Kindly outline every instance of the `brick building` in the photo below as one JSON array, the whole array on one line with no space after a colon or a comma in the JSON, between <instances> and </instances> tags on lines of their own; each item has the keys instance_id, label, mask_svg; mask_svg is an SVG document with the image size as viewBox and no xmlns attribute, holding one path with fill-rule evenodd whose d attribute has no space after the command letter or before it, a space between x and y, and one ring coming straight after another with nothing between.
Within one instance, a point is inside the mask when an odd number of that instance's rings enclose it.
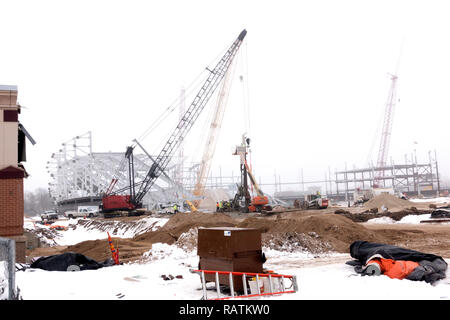
<instances>
[{"instance_id":1,"label":"brick building","mask_svg":"<svg viewBox=\"0 0 450 320\"><path fill-rule=\"evenodd\" d=\"M24 128L20 123L18 118L21 110L20 106L17 102L17 86L0 85L0 237L4 237L12 239L16 241L16 262L25 262L25 246L26 240L24 236L23 226L24 220L24 194L23 179L27 177L27 173L21 162L26 161L25 142L25 136L34 144L34 141Z\"/></svg>"}]
</instances>

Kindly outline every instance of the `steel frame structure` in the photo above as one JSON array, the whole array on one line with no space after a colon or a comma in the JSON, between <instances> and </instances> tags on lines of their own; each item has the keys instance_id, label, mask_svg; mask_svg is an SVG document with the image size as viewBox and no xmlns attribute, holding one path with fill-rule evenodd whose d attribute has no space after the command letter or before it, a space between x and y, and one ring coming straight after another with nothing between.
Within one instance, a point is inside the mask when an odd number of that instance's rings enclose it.
<instances>
[{"instance_id":1,"label":"steel frame structure","mask_svg":"<svg viewBox=\"0 0 450 320\"><path fill-rule=\"evenodd\" d=\"M400 164L381 167L373 167L341 171L335 173L336 194L352 192L359 188L364 190L371 188L376 184L382 188L392 188L397 191L402 192L416 192L420 193L421 190L435 190L435 185L438 180L436 173L434 164L432 162L425 164L419 164L415 163L409 164Z\"/></svg>"},{"instance_id":2,"label":"steel frame structure","mask_svg":"<svg viewBox=\"0 0 450 320\"><path fill-rule=\"evenodd\" d=\"M47 170L50 176L48 191L55 203L85 197L99 198L106 190L114 174L118 176L117 188L124 188L129 187L128 167L123 165L124 152L93 152L91 131L71 139L62 144L62 148L53 154L47 164ZM286 186L290 191L297 186L305 192L305 185L326 186L327 194L346 195L358 188L365 189L372 187L375 180L381 181L381 187L392 187L398 191L419 193L426 190L440 190L438 165L435 152L434 159L429 151L429 163L412 163L413 156L404 164L393 164L379 168L375 167L338 171L334 173L334 180L331 171L325 180L311 181L303 181L303 174L299 181L281 182L280 178L273 183L259 181L260 186L275 187L275 191L281 191L281 186ZM144 205L151 210L162 203L182 203L184 199L196 199L193 195L197 180L199 170L201 163L197 163L184 161L183 157L173 157L165 171L167 175L163 174L144 199ZM222 175L222 169L218 174L214 175L210 172L205 182L205 189L222 189L232 196L237 192L237 186L240 182L240 174ZM135 178L136 182L142 181L152 164L148 156L143 154L134 154ZM270 201L275 202L280 199L284 199L280 192L275 192ZM180 185L176 179L184 182ZM336 189L332 190L333 184Z\"/></svg>"},{"instance_id":3,"label":"steel frame structure","mask_svg":"<svg viewBox=\"0 0 450 320\"><path fill-rule=\"evenodd\" d=\"M116 188L120 189L129 187L129 181L128 168L123 165L124 152L92 152L92 135L90 131L81 135L75 137L63 143L62 148L52 154L51 158L47 163L47 171L50 176L50 180L48 190L51 197L56 203L70 199L86 197L99 197L105 192L113 175L117 176L118 180ZM161 178L148 194L144 201L148 207L152 207L158 203L177 202L183 193L182 186L176 183L169 177L161 176ZM136 154L134 157L134 170L136 184L143 180L152 164L147 156L143 154ZM175 164L170 164L167 169L175 176L176 166ZM174 159L176 163L178 159Z\"/></svg>"}]
</instances>

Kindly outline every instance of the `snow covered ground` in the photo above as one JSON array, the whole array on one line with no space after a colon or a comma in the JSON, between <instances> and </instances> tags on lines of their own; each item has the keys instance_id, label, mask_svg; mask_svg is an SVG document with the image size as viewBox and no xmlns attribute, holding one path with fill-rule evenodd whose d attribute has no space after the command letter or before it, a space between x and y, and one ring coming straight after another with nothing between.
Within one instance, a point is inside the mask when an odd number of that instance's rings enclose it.
<instances>
[{"instance_id":1,"label":"snow covered ground","mask_svg":"<svg viewBox=\"0 0 450 320\"><path fill-rule=\"evenodd\" d=\"M54 225L65 227L69 228L65 231L61 231L55 232L56 236L50 241L46 239L41 239L48 242L51 245L59 245L63 246L76 244L83 241L102 239L107 239L107 232L109 232L112 237L131 238L138 234L145 232L151 231L163 226L168 220L168 218L160 218L144 217L146 218L140 219L138 223L131 227L124 228L119 221L112 220L106 224L102 230L92 227L88 223L86 227L81 227L77 224L79 220L96 221L82 218L72 219L59 219ZM26 218L24 224L24 229L28 230L39 229L49 229L49 227L38 223L41 220L40 217ZM69 226L77 226L76 228L72 228Z\"/></svg>"},{"instance_id":2,"label":"snow covered ground","mask_svg":"<svg viewBox=\"0 0 450 320\"><path fill-rule=\"evenodd\" d=\"M419 199L413 198L409 199L409 201L419 203L425 203L429 202L433 203L437 205L439 204L440 205L446 203L450 203L450 197L438 197L434 198L423 198Z\"/></svg>"},{"instance_id":3,"label":"snow covered ground","mask_svg":"<svg viewBox=\"0 0 450 320\"><path fill-rule=\"evenodd\" d=\"M16 284L23 300L198 300L202 298L201 284L199 275L191 273L190 269L198 266L198 257L196 251L186 252L176 246L158 243L146 254L146 262L107 267L96 270L89 270L74 272L47 271L39 269L28 269L16 272ZM268 260L263 267L283 274L296 275L299 290L295 293L276 296L253 298L257 300L280 299L287 300L346 299L369 300L385 299L432 300L450 300L450 271L447 269L447 277L432 285L422 282L390 279L386 276L361 276L344 262L353 259L347 254L331 254L317 257L305 252L290 253L262 248ZM58 231L57 244L65 245L77 243L85 240L106 239L106 232L83 229L79 225L75 230ZM145 229L161 227L168 219L147 218L141 227L134 230L121 231L116 229L117 236L131 237ZM407 216L397 223L418 223L425 217ZM31 220L26 220L25 228L40 227ZM208 298L215 298L216 294L214 290L208 290ZM74 220L61 221L60 225L74 223ZM164 280L162 275L175 277L171 280ZM315 263L318 260L326 263ZM373 220L371 223L381 223Z\"/></svg>"},{"instance_id":4,"label":"snow covered ground","mask_svg":"<svg viewBox=\"0 0 450 320\"><path fill-rule=\"evenodd\" d=\"M367 221L366 223L371 224L371 223L378 224L418 224L423 220L429 220L431 216L431 214L422 214L418 215L408 215L404 217L398 221L395 221L394 219L387 217L374 218Z\"/></svg>"},{"instance_id":5,"label":"snow covered ground","mask_svg":"<svg viewBox=\"0 0 450 320\"><path fill-rule=\"evenodd\" d=\"M38 269L30 269L16 273L16 283L24 300L55 300L109 300L113 299L154 300L200 300L202 296L200 277L188 271L199 263L195 252L187 253L178 248L160 243L152 248L154 259L144 264L129 264L98 269L73 272L46 271ZM277 272L296 276L299 290L295 293L257 299L283 299L287 300L310 299L419 299L450 299L450 272L446 272L448 277L433 286L424 282L391 279L385 276L361 276L355 273L352 267L344 263L346 255L342 255L343 262L317 266L295 266L305 259L315 259L305 254L290 256L272 250L267 256L265 267L276 270ZM215 298L217 292L208 290L208 298ZM161 275L174 276L174 280L164 280ZM181 280L175 277L182 275Z\"/></svg>"}]
</instances>

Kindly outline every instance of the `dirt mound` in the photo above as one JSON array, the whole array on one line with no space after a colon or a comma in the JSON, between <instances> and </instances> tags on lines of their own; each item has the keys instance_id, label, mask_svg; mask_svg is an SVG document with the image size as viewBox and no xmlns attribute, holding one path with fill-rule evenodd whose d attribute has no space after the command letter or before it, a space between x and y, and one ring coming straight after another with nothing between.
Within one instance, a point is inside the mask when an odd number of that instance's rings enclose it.
<instances>
[{"instance_id":1,"label":"dirt mound","mask_svg":"<svg viewBox=\"0 0 450 320\"><path fill-rule=\"evenodd\" d=\"M269 217L256 216L245 218L235 218L225 213L203 213L199 212L186 214L181 212L172 216L166 224L157 230L143 233L131 239L113 238L114 246L119 248L119 254L122 262L136 261L142 258L143 254L152 248L152 244L159 242L177 246L187 251L197 250L197 231L199 227L239 227L256 228L262 230L262 246L285 251L308 251L314 254L334 251L348 254L349 247L352 242L358 240L364 240L378 242L386 242L382 233L367 228L341 215L331 213L327 214L313 213L306 215L296 215ZM107 240L93 240L62 248L62 252L75 252L83 254L98 261L103 261L111 257L111 252Z\"/></svg>"},{"instance_id":2,"label":"dirt mound","mask_svg":"<svg viewBox=\"0 0 450 320\"><path fill-rule=\"evenodd\" d=\"M364 207L369 209L374 208L380 209L381 211L383 206L389 210L389 211L406 209L415 205L414 203L407 200L401 199L395 196L388 194L381 194L371 199L364 204Z\"/></svg>"},{"instance_id":3,"label":"dirt mound","mask_svg":"<svg viewBox=\"0 0 450 320\"><path fill-rule=\"evenodd\" d=\"M113 257L107 239L101 240L89 240L73 245L68 246L60 252L74 252L83 254L99 262L102 262ZM116 238L112 238L113 245L119 252L120 262L130 262L139 260L145 252L149 251L152 247L152 243L144 241L137 242L130 239Z\"/></svg>"},{"instance_id":4,"label":"dirt mound","mask_svg":"<svg viewBox=\"0 0 450 320\"><path fill-rule=\"evenodd\" d=\"M300 233L308 235L314 234L315 242L319 251L326 247L331 249L327 251L347 252L351 243L356 240L379 241L379 237L373 232L343 216L328 214L321 215L301 216L297 218L269 220L261 218L248 218L241 222L237 227L249 227L261 229L263 232L283 238L285 233ZM315 251L311 246L306 246L310 250Z\"/></svg>"},{"instance_id":5,"label":"dirt mound","mask_svg":"<svg viewBox=\"0 0 450 320\"><path fill-rule=\"evenodd\" d=\"M318 234L314 232L303 233L295 232L289 232L285 233L262 233L262 246L276 250L290 252L301 251L308 252L314 254L326 253L333 250L333 246L329 243L322 240Z\"/></svg>"},{"instance_id":6,"label":"dirt mound","mask_svg":"<svg viewBox=\"0 0 450 320\"><path fill-rule=\"evenodd\" d=\"M201 221L202 216L198 216L195 220L200 219L193 224L191 219L180 219L174 222L172 227L170 227L165 230L162 229L145 236L147 240L153 241L161 236L161 230L165 235L168 231L172 236L167 238L170 244L174 243L179 247L190 251L196 249L197 243L197 231L199 226L207 227L226 226L234 226L244 228L255 228L262 231L262 246L273 249L290 252L295 251L306 251L316 254L334 251L346 253L351 243L356 240L380 241L381 239L373 232L347 218L328 214L330 215L300 216L296 218L281 219L269 219L261 217L251 217L237 223L225 215L217 215L225 219L220 222L209 216L207 221ZM185 225L183 221L190 221Z\"/></svg>"},{"instance_id":7,"label":"dirt mound","mask_svg":"<svg viewBox=\"0 0 450 320\"><path fill-rule=\"evenodd\" d=\"M68 246L63 252L76 252L92 258L97 261L101 262L111 257L111 252L109 246L108 240L88 240L90 241L85 241L77 244Z\"/></svg>"},{"instance_id":8,"label":"dirt mound","mask_svg":"<svg viewBox=\"0 0 450 320\"><path fill-rule=\"evenodd\" d=\"M289 218L268 219L263 217L250 217L240 222L223 213L193 213L187 214L179 213L174 216L159 230L145 233L135 237L134 241L144 241L153 243L160 242L173 244L193 250L196 243L196 230L200 227L236 227L260 229L263 233L262 239L264 245L275 249L284 247L287 251L294 248L307 250L316 253L328 251L347 252L350 244L356 240L380 241L379 237L373 232L343 216L329 214L293 217Z\"/></svg>"},{"instance_id":9,"label":"dirt mound","mask_svg":"<svg viewBox=\"0 0 450 320\"><path fill-rule=\"evenodd\" d=\"M231 227L236 225L234 219L222 213L209 213L195 212L193 213L177 213L162 227L158 230L144 233L135 237L134 241L148 241L153 243L160 242L170 244L175 243L182 234L189 231L191 229L201 227L212 227L229 226Z\"/></svg>"}]
</instances>

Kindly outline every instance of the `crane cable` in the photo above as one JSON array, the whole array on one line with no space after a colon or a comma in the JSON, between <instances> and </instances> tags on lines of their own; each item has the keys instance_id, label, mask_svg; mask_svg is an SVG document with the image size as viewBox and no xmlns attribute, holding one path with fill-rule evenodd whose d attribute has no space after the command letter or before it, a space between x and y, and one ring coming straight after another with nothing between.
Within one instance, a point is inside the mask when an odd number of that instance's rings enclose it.
<instances>
[{"instance_id":1,"label":"crane cable","mask_svg":"<svg viewBox=\"0 0 450 320\"><path fill-rule=\"evenodd\" d=\"M181 104L180 97L179 95L162 113L162 114L155 119L152 123L141 135L137 140L141 141L147 137L151 133ZM203 83L205 78L209 75L206 71L210 72L210 68L207 67L199 73L195 78L187 87L185 90L185 96L187 97L191 95L194 90L198 89ZM211 65L219 59L219 57L223 56L224 52L229 49L227 47L218 54L207 66ZM132 145L135 147L135 144Z\"/></svg>"},{"instance_id":2,"label":"crane cable","mask_svg":"<svg viewBox=\"0 0 450 320\"><path fill-rule=\"evenodd\" d=\"M142 141L160 125L166 119L172 114L175 109L181 105L181 98L179 95L151 124L139 137L138 139L134 139L131 147L134 149L137 145L137 144L134 140ZM196 88L198 92L198 89L209 75L206 71L211 72L210 68L206 67L205 69L201 71L187 87L185 90L185 97L189 96ZM119 165L116 169L113 177L113 181L117 174L118 175L119 171L122 171L124 166L126 157L124 156ZM222 50L207 66L211 65L217 62L220 56L221 58L231 45ZM166 135L166 139L160 139L160 146L167 140L171 133L170 132Z\"/></svg>"},{"instance_id":3,"label":"crane cable","mask_svg":"<svg viewBox=\"0 0 450 320\"><path fill-rule=\"evenodd\" d=\"M250 112L249 91L248 68L248 52L247 39L245 39L240 54L242 55L241 62L240 67L241 65L241 74L240 78L242 87L243 111L244 115L243 120L244 130L247 134L247 137L251 137L251 121ZM249 149L249 160L247 163L250 170L253 174L251 153L251 149L249 145L248 151ZM251 195L254 195L253 184L250 184Z\"/></svg>"},{"instance_id":4,"label":"crane cable","mask_svg":"<svg viewBox=\"0 0 450 320\"><path fill-rule=\"evenodd\" d=\"M181 104L180 97L178 96L152 123L137 140L141 141L144 139L158 127L177 107ZM205 70L204 70L191 82L186 90L190 90L189 93L199 85L200 81L199 79L205 74Z\"/></svg>"}]
</instances>

